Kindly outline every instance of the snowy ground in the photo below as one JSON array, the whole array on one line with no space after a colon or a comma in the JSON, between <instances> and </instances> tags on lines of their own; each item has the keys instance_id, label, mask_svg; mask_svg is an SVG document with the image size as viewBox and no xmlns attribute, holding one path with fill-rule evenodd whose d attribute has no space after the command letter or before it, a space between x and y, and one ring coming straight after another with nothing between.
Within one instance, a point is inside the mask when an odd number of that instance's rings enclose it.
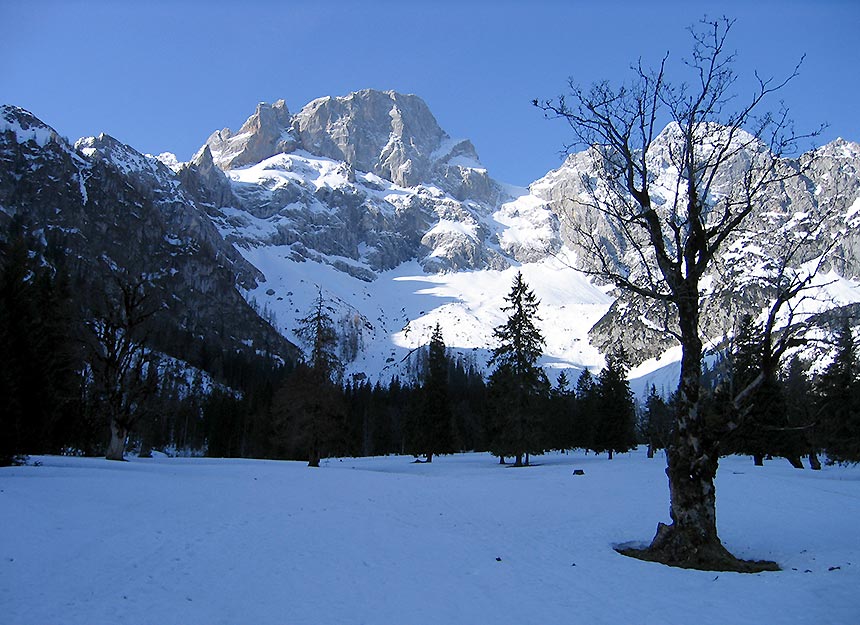
<instances>
[{"instance_id":1,"label":"snowy ground","mask_svg":"<svg viewBox=\"0 0 860 625\"><path fill-rule=\"evenodd\" d=\"M755 623L849 625L860 623L860 467L827 467L820 472L794 470L783 460L757 468L746 458L724 459L718 477L718 516L721 536L731 551L742 557L778 560L784 571L754 575L679 570L623 557L612 550L613 543L650 540L659 521L667 521L667 492L662 459L648 460L639 452L611 460L578 454L539 456L540 466L524 469L502 468L486 453L440 457L430 465L412 464L404 457L328 460L318 471L290 462L166 458L113 463L98 459L42 457L41 465L0 469L0 623L27 625L124 623L159 624L459 624L493 623L732 624ZM584 468L585 476L572 476L573 468Z\"/></svg>"}]
</instances>

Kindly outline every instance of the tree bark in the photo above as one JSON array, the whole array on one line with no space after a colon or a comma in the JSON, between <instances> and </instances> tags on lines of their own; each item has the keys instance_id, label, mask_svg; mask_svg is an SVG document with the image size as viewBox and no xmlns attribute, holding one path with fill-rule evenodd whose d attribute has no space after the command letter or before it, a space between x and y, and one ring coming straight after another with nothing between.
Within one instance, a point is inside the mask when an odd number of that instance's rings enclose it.
<instances>
[{"instance_id":1,"label":"tree bark","mask_svg":"<svg viewBox=\"0 0 860 625\"><path fill-rule=\"evenodd\" d=\"M501 455L499 457L499 463L500 465L504 465L505 463L505 456Z\"/></svg>"},{"instance_id":2,"label":"tree bark","mask_svg":"<svg viewBox=\"0 0 860 625\"><path fill-rule=\"evenodd\" d=\"M678 412L670 443L667 448L667 475L669 483L671 526L659 522L656 534L648 550L652 559L678 567L714 570L736 570L732 565L738 561L723 546L717 534L714 480L718 465L718 444L707 431L700 407L702 343L698 331L698 291L692 287L686 297L679 298L678 307L681 334L682 354Z\"/></svg>"},{"instance_id":3,"label":"tree bark","mask_svg":"<svg viewBox=\"0 0 860 625\"><path fill-rule=\"evenodd\" d=\"M433 454L434 453L430 452L426 454L426 462L428 463L432 463L433 455Z\"/></svg>"},{"instance_id":4,"label":"tree bark","mask_svg":"<svg viewBox=\"0 0 860 625\"><path fill-rule=\"evenodd\" d=\"M803 464L799 455L794 455L792 456L787 456L786 458L794 468L798 469L802 469L804 468Z\"/></svg>"},{"instance_id":5,"label":"tree bark","mask_svg":"<svg viewBox=\"0 0 860 625\"><path fill-rule=\"evenodd\" d=\"M614 450L610 449L608 451L608 459L611 460L613 459L613 451Z\"/></svg>"},{"instance_id":6,"label":"tree bark","mask_svg":"<svg viewBox=\"0 0 860 625\"><path fill-rule=\"evenodd\" d=\"M518 467L522 467L523 465L522 458L522 454L518 453L515 457L515 462L513 466Z\"/></svg>"},{"instance_id":7,"label":"tree bark","mask_svg":"<svg viewBox=\"0 0 860 625\"><path fill-rule=\"evenodd\" d=\"M755 466L763 466L764 458L763 454L754 454L753 457Z\"/></svg>"},{"instance_id":8,"label":"tree bark","mask_svg":"<svg viewBox=\"0 0 860 625\"><path fill-rule=\"evenodd\" d=\"M128 434L128 429L123 425L119 423L116 419L112 419L110 425L111 435L111 439L105 456L107 460L123 461L126 441Z\"/></svg>"},{"instance_id":9,"label":"tree bark","mask_svg":"<svg viewBox=\"0 0 860 625\"><path fill-rule=\"evenodd\" d=\"M809 455L810 468L813 470L821 470L821 464L815 452L810 452Z\"/></svg>"},{"instance_id":10,"label":"tree bark","mask_svg":"<svg viewBox=\"0 0 860 625\"><path fill-rule=\"evenodd\" d=\"M647 458L652 459L654 456L654 449L653 445L649 443L647 449Z\"/></svg>"}]
</instances>

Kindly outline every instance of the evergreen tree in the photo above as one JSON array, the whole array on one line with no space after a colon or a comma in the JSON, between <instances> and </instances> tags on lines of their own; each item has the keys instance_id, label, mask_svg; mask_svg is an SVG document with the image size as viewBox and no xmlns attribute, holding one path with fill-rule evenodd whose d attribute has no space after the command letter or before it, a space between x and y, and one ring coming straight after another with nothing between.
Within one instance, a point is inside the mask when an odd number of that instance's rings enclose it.
<instances>
[{"instance_id":1,"label":"evergreen tree","mask_svg":"<svg viewBox=\"0 0 860 625\"><path fill-rule=\"evenodd\" d=\"M797 459L795 465L799 464L801 456L808 455L811 469L821 469L817 454L821 447L814 421L813 397L814 395L812 385L808 375L809 363L796 355L791 360L781 381L785 402L787 424L788 428L784 437L785 452L788 457Z\"/></svg>"},{"instance_id":2,"label":"evergreen tree","mask_svg":"<svg viewBox=\"0 0 860 625\"><path fill-rule=\"evenodd\" d=\"M83 449L89 447L88 425L83 422L78 396L82 363L76 339L79 335L79 321L74 313L66 273L44 261L42 243L29 229L20 216L15 216L0 234L0 364L0 467L27 453L59 453L65 445Z\"/></svg>"},{"instance_id":3,"label":"evergreen tree","mask_svg":"<svg viewBox=\"0 0 860 625\"><path fill-rule=\"evenodd\" d=\"M626 452L636 447L635 424L636 420L634 399L627 378L627 367L623 353L607 357L607 364L598 377L598 385L594 439L593 448L598 452L607 451L611 460L615 452Z\"/></svg>"},{"instance_id":4,"label":"evergreen tree","mask_svg":"<svg viewBox=\"0 0 860 625\"><path fill-rule=\"evenodd\" d=\"M665 448L670 439L673 420L670 407L663 397L657 393L656 387L652 384L645 402L642 425L642 433L648 447L647 457L652 458L656 450Z\"/></svg>"},{"instance_id":5,"label":"evergreen tree","mask_svg":"<svg viewBox=\"0 0 860 625\"><path fill-rule=\"evenodd\" d=\"M420 390L421 402L416 414L410 444L410 452L415 456L424 455L428 463L432 461L434 454L451 453L453 449L451 414L449 404L448 385L449 361L440 325L437 323L432 333L429 345L424 382Z\"/></svg>"},{"instance_id":6,"label":"evergreen tree","mask_svg":"<svg viewBox=\"0 0 860 625\"><path fill-rule=\"evenodd\" d=\"M818 403L823 436L828 457L831 461L842 462L860 462L860 380L860 364L858 364L856 346L848 320L844 319L838 329L836 335L836 352L833 360L823 372L817 385Z\"/></svg>"},{"instance_id":7,"label":"evergreen tree","mask_svg":"<svg viewBox=\"0 0 860 625\"><path fill-rule=\"evenodd\" d=\"M586 367L578 377L575 389L575 418L573 447L578 447L586 450L595 449L594 443L598 388L594 377Z\"/></svg>"},{"instance_id":8,"label":"evergreen tree","mask_svg":"<svg viewBox=\"0 0 860 625\"><path fill-rule=\"evenodd\" d=\"M494 335L499 345L493 349L490 364L496 366L490 377L490 386L494 400L497 424L493 446L498 455L514 455L516 466L522 466L524 457L527 465L529 453L539 453L543 451L539 446L539 428L537 422L537 401L548 393L550 385L545 373L538 363L546 341L534 322L539 320L537 313L539 302L518 271L510 292L504 299L509 303L501 309L508 314L507 322L494 328Z\"/></svg>"},{"instance_id":9,"label":"evergreen tree","mask_svg":"<svg viewBox=\"0 0 860 625\"><path fill-rule=\"evenodd\" d=\"M542 445L547 449L568 449L573 446L574 434L574 397L566 371L561 371L557 377L556 384L551 391L546 412L546 419Z\"/></svg>"},{"instance_id":10,"label":"evergreen tree","mask_svg":"<svg viewBox=\"0 0 860 625\"><path fill-rule=\"evenodd\" d=\"M743 412L739 427L723 440L722 447L723 453L738 453L752 455L757 466L761 466L765 457L772 455L782 455L783 451L780 447L781 433L786 430L785 405L781 387L775 375L771 372L766 372L763 381L748 397L742 409ZM730 362L730 385L732 389L730 395L734 397L756 379L762 372L762 350L761 333L749 315L744 315L735 334L735 343Z\"/></svg>"}]
</instances>

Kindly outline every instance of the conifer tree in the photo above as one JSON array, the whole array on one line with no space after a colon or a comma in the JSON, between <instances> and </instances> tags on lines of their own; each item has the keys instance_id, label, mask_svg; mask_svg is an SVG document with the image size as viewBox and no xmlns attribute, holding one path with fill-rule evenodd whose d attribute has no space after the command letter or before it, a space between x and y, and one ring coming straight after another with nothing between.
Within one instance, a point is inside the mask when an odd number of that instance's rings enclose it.
<instances>
[{"instance_id":1,"label":"conifer tree","mask_svg":"<svg viewBox=\"0 0 860 625\"><path fill-rule=\"evenodd\" d=\"M800 456L808 455L811 469L820 469L821 465L817 455L821 446L814 423L813 392L812 384L808 375L809 363L796 354L791 360L781 380L785 402L787 429L784 435L783 445L788 456L796 459L795 466L800 465Z\"/></svg>"},{"instance_id":2,"label":"conifer tree","mask_svg":"<svg viewBox=\"0 0 860 625\"><path fill-rule=\"evenodd\" d=\"M663 397L657 393L655 385L652 384L646 399L643 417L642 430L643 436L648 446L647 457L652 458L656 450L665 448L669 441L671 433L671 429L673 420L669 406Z\"/></svg>"},{"instance_id":3,"label":"conifer tree","mask_svg":"<svg viewBox=\"0 0 860 625\"><path fill-rule=\"evenodd\" d=\"M752 455L756 466L761 466L765 457L771 455L784 455L780 443L786 425L784 400L781 387L774 372L766 371L762 382L751 392L743 409L745 418L740 420L742 425L723 441L723 452L730 452ZM762 342L760 329L755 325L750 315L743 315L735 336L735 344L732 355L730 371L732 395L750 385L762 372Z\"/></svg>"},{"instance_id":4,"label":"conifer tree","mask_svg":"<svg viewBox=\"0 0 860 625\"><path fill-rule=\"evenodd\" d=\"M575 430L576 434L573 445L587 450L594 449L594 436L597 394L597 385L594 377L586 367L578 377L575 389Z\"/></svg>"},{"instance_id":5,"label":"conifer tree","mask_svg":"<svg viewBox=\"0 0 860 625\"><path fill-rule=\"evenodd\" d=\"M337 355L338 336L334 328L331 307L326 304L320 287L317 297L314 301L308 314L299 320L295 333L311 347L306 363L314 373L322 381L339 382L342 366Z\"/></svg>"},{"instance_id":6,"label":"conifer tree","mask_svg":"<svg viewBox=\"0 0 860 625\"><path fill-rule=\"evenodd\" d=\"M838 329L836 336L836 352L833 360L822 374L817 386L819 410L827 454L830 461L843 462L860 462L860 381L860 365L858 365L856 346L848 320L844 319Z\"/></svg>"},{"instance_id":7,"label":"conifer tree","mask_svg":"<svg viewBox=\"0 0 860 625\"><path fill-rule=\"evenodd\" d=\"M546 449L568 449L573 446L574 434L574 399L569 379L565 371L561 371L556 378L556 383L551 391L548 404L543 443Z\"/></svg>"},{"instance_id":8,"label":"conifer tree","mask_svg":"<svg viewBox=\"0 0 860 625\"><path fill-rule=\"evenodd\" d=\"M607 356L607 366L599 374L596 410L594 448L597 452L607 451L611 460L614 453L628 451L636 447L635 420L635 406L631 389L627 380L627 369L624 353Z\"/></svg>"},{"instance_id":9,"label":"conifer tree","mask_svg":"<svg viewBox=\"0 0 860 625\"><path fill-rule=\"evenodd\" d=\"M411 439L411 451L415 456L424 455L428 463L432 462L434 454L451 453L453 449L452 433L448 391L448 376L449 362L440 324L437 323L432 333L428 349L425 379L420 391L422 400L417 412Z\"/></svg>"},{"instance_id":10,"label":"conifer tree","mask_svg":"<svg viewBox=\"0 0 860 625\"><path fill-rule=\"evenodd\" d=\"M546 375L538 363L546 341L535 323L540 320L537 314L539 302L518 271L509 294L504 300L509 303L501 309L509 314L507 321L494 329L494 336L499 344L493 349L490 364L496 366L490 377L490 386L496 405L495 410L499 425L494 446L498 455L514 455L516 467L528 463L528 454L543 452L539 447L536 403L549 392L550 385Z\"/></svg>"},{"instance_id":11,"label":"conifer tree","mask_svg":"<svg viewBox=\"0 0 860 625\"><path fill-rule=\"evenodd\" d=\"M27 453L58 453L63 446L74 444L83 448L80 438L86 429L81 422L77 403L74 399L81 382L79 372L82 365L76 339L79 332L77 316L73 314L67 275L44 261L41 241L30 229L20 215L16 215L0 232L0 361L0 466L12 463Z\"/></svg>"}]
</instances>

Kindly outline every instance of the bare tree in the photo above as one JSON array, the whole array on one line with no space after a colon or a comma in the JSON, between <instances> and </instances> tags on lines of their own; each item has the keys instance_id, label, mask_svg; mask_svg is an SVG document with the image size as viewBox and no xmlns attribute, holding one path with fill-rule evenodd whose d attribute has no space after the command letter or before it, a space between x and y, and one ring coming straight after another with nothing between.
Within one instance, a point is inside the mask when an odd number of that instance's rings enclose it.
<instances>
[{"instance_id":1,"label":"bare tree","mask_svg":"<svg viewBox=\"0 0 860 625\"><path fill-rule=\"evenodd\" d=\"M156 390L156 380L152 368L157 366L155 354L145 348L146 338L143 331L145 322L160 309L152 300L149 279L145 276L133 276L115 271L112 282L104 285L104 302L101 310L95 313L87 323L89 330L88 350L90 355L90 371L94 395L100 409L105 412L110 426L111 438L105 456L110 460L123 460L126 442L129 433L145 412L148 400Z\"/></svg>"},{"instance_id":2,"label":"bare tree","mask_svg":"<svg viewBox=\"0 0 860 625\"><path fill-rule=\"evenodd\" d=\"M578 144L589 146L592 175L582 177L586 192L575 198L576 209L584 213L571 235L583 253L583 270L650 301L662 317L665 328L682 347L681 368L673 432L667 451L671 525L660 524L649 548L634 555L684 567L727 570L752 570L775 567L774 563L751 563L738 560L725 549L717 535L714 480L718 466L719 438L706 421L702 403L701 368L704 338L700 328L702 304L718 253L735 240L750 215L802 172L784 161L803 137L795 133L783 107L776 113L758 113L763 104L798 74L799 63L784 80L764 79L756 75L757 87L744 103L735 97L734 55L726 50L726 40L733 23L726 18L704 22L691 30L693 41L692 57L684 62L693 79L673 85L666 76L668 54L654 71L637 65L631 84L615 87L604 81L586 90L570 84L571 96L535 103L549 115L568 120ZM797 295L796 288L781 289L771 311L774 321L787 302ZM788 347L787 343L771 343L769 368Z\"/></svg>"},{"instance_id":3,"label":"bare tree","mask_svg":"<svg viewBox=\"0 0 860 625\"><path fill-rule=\"evenodd\" d=\"M318 286L318 295L306 316L298 320L297 335L309 344L309 353L304 366L296 369L290 382L292 389L291 406L286 408L287 413L293 413L297 424L297 435L306 447L308 456L308 467L319 467L324 448L331 445L338 422L343 417L342 391L340 384L343 368L336 354L338 339L332 318L332 310L323 297L322 289Z\"/></svg>"}]
</instances>

